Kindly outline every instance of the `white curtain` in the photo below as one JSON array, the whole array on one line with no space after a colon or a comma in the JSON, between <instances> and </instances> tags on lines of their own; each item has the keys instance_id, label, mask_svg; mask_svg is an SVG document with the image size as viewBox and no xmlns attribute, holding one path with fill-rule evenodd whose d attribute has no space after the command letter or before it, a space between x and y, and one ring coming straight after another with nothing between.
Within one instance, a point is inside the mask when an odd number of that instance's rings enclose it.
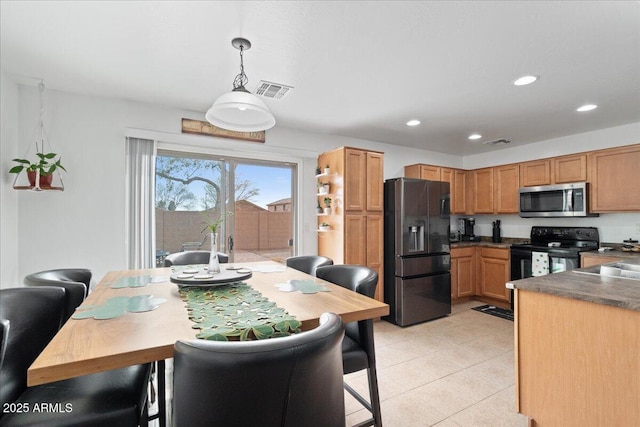
<instances>
[{"instance_id":1,"label":"white curtain","mask_svg":"<svg viewBox=\"0 0 640 427\"><path fill-rule=\"evenodd\" d=\"M155 192L155 171L156 149L155 141L128 137L126 141L126 212L127 216L126 235L127 264L129 269L155 268L155 232L154 228L155 220L155 210L154 206Z\"/></svg>"}]
</instances>

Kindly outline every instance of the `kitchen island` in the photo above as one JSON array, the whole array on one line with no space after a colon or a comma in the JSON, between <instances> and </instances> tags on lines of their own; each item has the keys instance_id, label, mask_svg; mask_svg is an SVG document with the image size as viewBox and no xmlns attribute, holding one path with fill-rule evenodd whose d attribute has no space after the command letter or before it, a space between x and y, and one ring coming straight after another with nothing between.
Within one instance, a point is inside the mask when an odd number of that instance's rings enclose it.
<instances>
[{"instance_id":1,"label":"kitchen island","mask_svg":"<svg viewBox=\"0 0 640 427\"><path fill-rule=\"evenodd\" d=\"M578 270L510 282L515 289L515 336L516 410L529 417L530 426L636 426L640 417L640 280L601 276L594 274L581 274ZM640 257L624 261L640 266Z\"/></svg>"}]
</instances>

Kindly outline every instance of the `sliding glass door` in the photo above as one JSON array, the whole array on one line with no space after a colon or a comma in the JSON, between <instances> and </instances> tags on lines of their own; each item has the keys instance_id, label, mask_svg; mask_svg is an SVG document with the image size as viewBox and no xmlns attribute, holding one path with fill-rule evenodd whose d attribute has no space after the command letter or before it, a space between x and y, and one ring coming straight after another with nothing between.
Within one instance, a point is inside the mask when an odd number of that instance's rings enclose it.
<instances>
[{"instance_id":1,"label":"sliding glass door","mask_svg":"<svg viewBox=\"0 0 640 427\"><path fill-rule=\"evenodd\" d=\"M228 253L230 262L241 262L271 260L282 262L286 257L293 255L293 244L295 220L295 165L284 163L199 155L159 150L156 163L156 235L157 263L161 264L164 256L174 252L192 250L209 250L211 245L205 223L221 218L225 219L218 231L218 251Z\"/></svg>"}]
</instances>

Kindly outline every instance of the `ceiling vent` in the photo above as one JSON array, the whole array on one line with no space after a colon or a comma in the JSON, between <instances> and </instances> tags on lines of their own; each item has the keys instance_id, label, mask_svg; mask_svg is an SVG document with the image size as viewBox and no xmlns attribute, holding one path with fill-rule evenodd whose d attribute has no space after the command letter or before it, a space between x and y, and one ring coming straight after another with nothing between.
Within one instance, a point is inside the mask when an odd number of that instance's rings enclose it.
<instances>
[{"instance_id":1,"label":"ceiling vent","mask_svg":"<svg viewBox=\"0 0 640 427\"><path fill-rule=\"evenodd\" d=\"M484 145L495 145L504 144L508 144L512 141L503 138L501 139L483 142Z\"/></svg>"},{"instance_id":2,"label":"ceiling vent","mask_svg":"<svg viewBox=\"0 0 640 427\"><path fill-rule=\"evenodd\" d=\"M271 99L281 99L285 97L293 88L292 86L260 80L258 84L256 91L255 90L256 95Z\"/></svg>"}]
</instances>

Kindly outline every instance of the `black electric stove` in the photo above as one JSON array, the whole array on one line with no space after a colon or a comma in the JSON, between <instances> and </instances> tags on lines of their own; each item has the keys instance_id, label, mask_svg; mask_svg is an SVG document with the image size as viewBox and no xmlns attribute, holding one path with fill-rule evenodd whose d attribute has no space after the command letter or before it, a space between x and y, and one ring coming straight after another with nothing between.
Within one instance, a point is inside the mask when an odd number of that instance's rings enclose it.
<instances>
[{"instance_id":1,"label":"black electric stove","mask_svg":"<svg viewBox=\"0 0 640 427\"><path fill-rule=\"evenodd\" d=\"M540 252L549 253L549 265L560 266L560 269L551 269L550 273L575 269L580 267L580 252L597 250L599 246L599 234L596 227L555 227L533 226L531 230L530 237L530 243L515 244L511 245L511 280L517 280L532 277L532 252ZM513 310L513 293L511 299Z\"/></svg>"},{"instance_id":2,"label":"black electric stove","mask_svg":"<svg viewBox=\"0 0 640 427\"><path fill-rule=\"evenodd\" d=\"M511 249L519 249L544 252L552 251L558 253L562 252L567 253L571 252L576 253L597 250L599 246L599 236L598 229L594 227L553 227L533 226L530 235L530 243L515 244L511 245Z\"/></svg>"}]
</instances>

